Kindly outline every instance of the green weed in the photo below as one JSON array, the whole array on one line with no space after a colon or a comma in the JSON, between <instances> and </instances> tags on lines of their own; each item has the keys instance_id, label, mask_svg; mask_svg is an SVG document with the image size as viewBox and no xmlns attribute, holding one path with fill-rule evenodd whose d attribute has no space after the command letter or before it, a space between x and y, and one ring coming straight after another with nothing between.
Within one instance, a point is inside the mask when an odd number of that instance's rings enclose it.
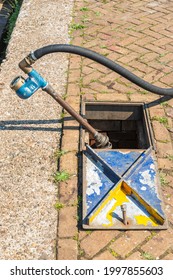
<instances>
[{"instance_id":1,"label":"green weed","mask_svg":"<svg viewBox=\"0 0 173 280\"><path fill-rule=\"evenodd\" d=\"M168 107L168 102L164 101L166 102L162 102L161 105L161 106L166 107Z\"/></svg>"},{"instance_id":2,"label":"green weed","mask_svg":"<svg viewBox=\"0 0 173 280\"><path fill-rule=\"evenodd\" d=\"M111 249L109 250L112 256L114 257L118 257L119 255L113 250Z\"/></svg>"},{"instance_id":3,"label":"green weed","mask_svg":"<svg viewBox=\"0 0 173 280\"><path fill-rule=\"evenodd\" d=\"M100 81L97 79L91 79L90 81L91 83Z\"/></svg>"},{"instance_id":4,"label":"green weed","mask_svg":"<svg viewBox=\"0 0 173 280\"><path fill-rule=\"evenodd\" d=\"M78 241L79 241L79 234L77 233L73 236L73 240Z\"/></svg>"},{"instance_id":5,"label":"green weed","mask_svg":"<svg viewBox=\"0 0 173 280\"><path fill-rule=\"evenodd\" d=\"M160 59L161 58L165 56L167 54L165 53L161 53L163 54L159 54Z\"/></svg>"},{"instance_id":6,"label":"green weed","mask_svg":"<svg viewBox=\"0 0 173 280\"><path fill-rule=\"evenodd\" d=\"M106 45L101 45L100 48L102 49L106 49L107 48Z\"/></svg>"},{"instance_id":7,"label":"green weed","mask_svg":"<svg viewBox=\"0 0 173 280\"><path fill-rule=\"evenodd\" d=\"M140 90L140 94L147 95L148 93L148 92L144 90Z\"/></svg>"},{"instance_id":8,"label":"green weed","mask_svg":"<svg viewBox=\"0 0 173 280\"><path fill-rule=\"evenodd\" d=\"M77 200L75 201L73 201L75 202L71 204L71 206L75 206L79 207L79 205L82 201L82 196L78 196Z\"/></svg>"},{"instance_id":9,"label":"green weed","mask_svg":"<svg viewBox=\"0 0 173 280\"><path fill-rule=\"evenodd\" d=\"M80 30L85 28L85 25L77 23L73 23L72 25L71 23L70 29L73 30Z\"/></svg>"},{"instance_id":10,"label":"green weed","mask_svg":"<svg viewBox=\"0 0 173 280\"><path fill-rule=\"evenodd\" d=\"M168 155L166 156L168 160L173 161L173 155L166 154Z\"/></svg>"},{"instance_id":11,"label":"green weed","mask_svg":"<svg viewBox=\"0 0 173 280\"><path fill-rule=\"evenodd\" d=\"M56 202L54 206L55 209L58 210L62 209L64 206L65 205L59 202Z\"/></svg>"},{"instance_id":12,"label":"green weed","mask_svg":"<svg viewBox=\"0 0 173 280\"><path fill-rule=\"evenodd\" d=\"M166 144L170 142L169 140L158 140L158 142Z\"/></svg>"},{"instance_id":13,"label":"green weed","mask_svg":"<svg viewBox=\"0 0 173 280\"><path fill-rule=\"evenodd\" d=\"M82 19L81 22L85 24L88 20L89 22L88 16L85 14L84 14Z\"/></svg>"},{"instance_id":14,"label":"green weed","mask_svg":"<svg viewBox=\"0 0 173 280\"><path fill-rule=\"evenodd\" d=\"M95 12L96 17L97 16L101 16L101 13L99 12Z\"/></svg>"},{"instance_id":15,"label":"green weed","mask_svg":"<svg viewBox=\"0 0 173 280\"><path fill-rule=\"evenodd\" d=\"M70 179L70 175L71 176L68 172L64 171L57 171L54 175L54 182L56 183L60 182L64 182Z\"/></svg>"},{"instance_id":16,"label":"green weed","mask_svg":"<svg viewBox=\"0 0 173 280\"><path fill-rule=\"evenodd\" d=\"M83 78L84 77L80 77L79 82L76 83L80 86L80 88L84 87Z\"/></svg>"},{"instance_id":17,"label":"green weed","mask_svg":"<svg viewBox=\"0 0 173 280\"><path fill-rule=\"evenodd\" d=\"M134 93L130 91L127 92L128 95L132 95Z\"/></svg>"},{"instance_id":18,"label":"green weed","mask_svg":"<svg viewBox=\"0 0 173 280\"><path fill-rule=\"evenodd\" d=\"M154 260L155 258L155 257L151 255L151 254L147 252L143 252L141 255L144 259L149 260Z\"/></svg>"},{"instance_id":19,"label":"green weed","mask_svg":"<svg viewBox=\"0 0 173 280\"><path fill-rule=\"evenodd\" d=\"M82 92L81 90L80 95L85 95L86 94L83 90Z\"/></svg>"},{"instance_id":20,"label":"green weed","mask_svg":"<svg viewBox=\"0 0 173 280\"><path fill-rule=\"evenodd\" d=\"M162 117L155 116L151 119L154 120L155 120L162 124L166 125L167 126L168 125L168 121L167 117L164 116Z\"/></svg>"},{"instance_id":21,"label":"green weed","mask_svg":"<svg viewBox=\"0 0 173 280\"><path fill-rule=\"evenodd\" d=\"M134 92L129 91L126 93L129 100L131 100L131 96L133 93Z\"/></svg>"},{"instance_id":22,"label":"green weed","mask_svg":"<svg viewBox=\"0 0 173 280\"><path fill-rule=\"evenodd\" d=\"M165 177L165 174L161 173L160 174L160 182L162 186L164 186L168 184L168 183Z\"/></svg>"},{"instance_id":23,"label":"green weed","mask_svg":"<svg viewBox=\"0 0 173 280\"><path fill-rule=\"evenodd\" d=\"M84 12L89 11L89 8L87 7L83 7L79 10Z\"/></svg>"},{"instance_id":24,"label":"green weed","mask_svg":"<svg viewBox=\"0 0 173 280\"><path fill-rule=\"evenodd\" d=\"M90 235L92 232L92 230L87 230L84 232L88 235Z\"/></svg>"},{"instance_id":25,"label":"green weed","mask_svg":"<svg viewBox=\"0 0 173 280\"><path fill-rule=\"evenodd\" d=\"M60 118L62 121L67 114L67 112L61 112L60 117Z\"/></svg>"},{"instance_id":26,"label":"green weed","mask_svg":"<svg viewBox=\"0 0 173 280\"><path fill-rule=\"evenodd\" d=\"M59 159L59 158L67 153L68 153L68 151L62 150L57 150L57 152L56 150L54 154L57 159Z\"/></svg>"}]
</instances>

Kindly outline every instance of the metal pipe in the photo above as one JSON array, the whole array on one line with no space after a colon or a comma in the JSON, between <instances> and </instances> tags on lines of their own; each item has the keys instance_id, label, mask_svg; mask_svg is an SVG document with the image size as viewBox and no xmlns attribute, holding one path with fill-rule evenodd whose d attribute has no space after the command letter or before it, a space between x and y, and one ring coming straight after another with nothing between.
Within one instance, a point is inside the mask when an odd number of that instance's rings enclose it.
<instances>
[{"instance_id":1,"label":"metal pipe","mask_svg":"<svg viewBox=\"0 0 173 280\"><path fill-rule=\"evenodd\" d=\"M124 225L127 225L128 224L127 219L127 208L126 204L122 204L121 207L122 212L123 216L123 221Z\"/></svg>"},{"instance_id":2,"label":"metal pipe","mask_svg":"<svg viewBox=\"0 0 173 280\"><path fill-rule=\"evenodd\" d=\"M55 99L59 104L85 128L88 132L92 134L95 140L95 143L96 147L101 148L111 148L112 146L109 140L108 136L104 135L100 133L95 129L80 115L64 100L63 100L61 96L57 94L50 84L36 71L31 66L34 62L34 60L29 56L22 60L19 64L19 66L29 77L26 79L20 76L15 78L11 83L11 88L17 93L20 98L25 99L29 98L35 92L40 88L44 91L45 91Z\"/></svg>"},{"instance_id":3,"label":"metal pipe","mask_svg":"<svg viewBox=\"0 0 173 280\"><path fill-rule=\"evenodd\" d=\"M98 148L111 147L111 143L110 145L108 136L106 136L100 133L95 129L81 116L64 100L62 98L59 94L56 93L50 84L48 84L43 90L53 97L53 99L57 101L64 109L80 123L87 131L93 135L96 142L96 145Z\"/></svg>"}]
</instances>

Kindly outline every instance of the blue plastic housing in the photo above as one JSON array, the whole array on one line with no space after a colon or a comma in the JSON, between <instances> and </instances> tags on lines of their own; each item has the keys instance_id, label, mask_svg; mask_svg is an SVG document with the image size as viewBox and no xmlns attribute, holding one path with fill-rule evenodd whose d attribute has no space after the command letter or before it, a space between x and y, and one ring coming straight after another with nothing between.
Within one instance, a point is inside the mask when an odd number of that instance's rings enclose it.
<instances>
[{"instance_id":1,"label":"blue plastic housing","mask_svg":"<svg viewBox=\"0 0 173 280\"><path fill-rule=\"evenodd\" d=\"M19 97L23 99L26 99L30 97L35 92L40 88L45 88L47 84L48 84L46 80L45 80L40 76L38 72L33 69L28 75L29 76L25 81L25 82L16 92Z\"/></svg>"}]
</instances>

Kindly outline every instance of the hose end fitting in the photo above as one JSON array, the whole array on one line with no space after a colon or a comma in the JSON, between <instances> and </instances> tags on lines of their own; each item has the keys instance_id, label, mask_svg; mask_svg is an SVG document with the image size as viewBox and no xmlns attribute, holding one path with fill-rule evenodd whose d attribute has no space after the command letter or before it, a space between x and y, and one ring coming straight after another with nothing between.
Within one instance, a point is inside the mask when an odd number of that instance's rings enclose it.
<instances>
[{"instance_id":1,"label":"hose end fitting","mask_svg":"<svg viewBox=\"0 0 173 280\"><path fill-rule=\"evenodd\" d=\"M107 148L111 149L112 147L112 145L109 141L109 137L98 132L94 135L95 142L96 141L95 143L97 148Z\"/></svg>"},{"instance_id":2,"label":"hose end fitting","mask_svg":"<svg viewBox=\"0 0 173 280\"><path fill-rule=\"evenodd\" d=\"M36 59L33 52L31 52L28 56L23 59L19 64L20 69L26 73L27 74L31 72L32 70L32 69L31 65L34 64L35 60L36 62Z\"/></svg>"}]
</instances>

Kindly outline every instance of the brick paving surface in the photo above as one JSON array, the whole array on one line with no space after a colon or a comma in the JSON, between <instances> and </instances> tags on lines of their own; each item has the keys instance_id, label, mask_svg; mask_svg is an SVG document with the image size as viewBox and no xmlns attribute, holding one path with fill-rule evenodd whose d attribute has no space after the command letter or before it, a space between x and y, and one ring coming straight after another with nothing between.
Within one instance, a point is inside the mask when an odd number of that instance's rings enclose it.
<instances>
[{"instance_id":1,"label":"brick paving surface","mask_svg":"<svg viewBox=\"0 0 173 280\"><path fill-rule=\"evenodd\" d=\"M160 231L124 231L112 230L86 231L80 228L80 210L81 205L79 197L82 187L80 177L77 181L78 170L77 166L79 142L79 126L66 114L64 120L64 128L62 140L62 149L70 151L67 157L61 157L59 169L68 170L73 176L68 182L59 185L59 200L64 204L64 208L59 211L59 221L58 238L57 259L64 259L142 259L173 259L173 150L172 146L173 134L172 124L173 120L173 100L152 94L136 86L110 70L88 59L70 54L66 100L78 111L81 99L100 101L126 101L131 102L135 101L148 103L151 122L153 127L157 149L158 163L161 176L161 183L166 214L168 219L168 230ZM161 87L173 87L172 71L173 65L173 1L131 0L127 1L111 0L75 0L73 12L73 19L70 30L72 44L82 46L98 52L117 62L142 78Z\"/></svg>"}]
</instances>

